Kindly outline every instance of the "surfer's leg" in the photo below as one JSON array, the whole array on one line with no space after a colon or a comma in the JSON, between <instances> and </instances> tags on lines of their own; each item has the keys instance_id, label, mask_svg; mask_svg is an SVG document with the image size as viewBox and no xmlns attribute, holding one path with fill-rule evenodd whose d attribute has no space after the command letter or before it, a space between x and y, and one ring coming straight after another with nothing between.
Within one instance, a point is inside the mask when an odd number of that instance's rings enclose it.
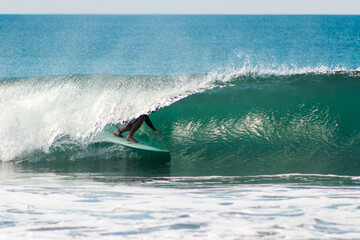
<instances>
[{"instance_id":1,"label":"surfer's leg","mask_svg":"<svg viewBox=\"0 0 360 240\"><path fill-rule=\"evenodd\" d=\"M134 133L139 129L142 124L144 120L144 117L142 116L140 116L132 126L130 132L126 138L127 141L129 141L137 143L138 141L133 138Z\"/></svg>"},{"instance_id":2,"label":"surfer's leg","mask_svg":"<svg viewBox=\"0 0 360 240\"><path fill-rule=\"evenodd\" d=\"M118 130L113 133L115 136L119 137L123 137L122 134L123 133L131 130L131 129L133 125L127 125L121 129Z\"/></svg>"},{"instance_id":3,"label":"surfer's leg","mask_svg":"<svg viewBox=\"0 0 360 240\"><path fill-rule=\"evenodd\" d=\"M138 119L139 118L135 118L131 120L127 123L127 125L121 129L119 129L113 133L115 136L120 137L124 137L121 135L125 132L130 131L133 125Z\"/></svg>"}]
</instances>

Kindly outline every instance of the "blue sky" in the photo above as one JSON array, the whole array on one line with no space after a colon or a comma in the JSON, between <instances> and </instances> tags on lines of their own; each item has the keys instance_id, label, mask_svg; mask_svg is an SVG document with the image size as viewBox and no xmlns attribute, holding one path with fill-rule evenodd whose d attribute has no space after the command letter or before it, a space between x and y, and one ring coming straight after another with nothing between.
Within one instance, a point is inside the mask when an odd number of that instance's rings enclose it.
<instances>
[{"instance_id":1,"label":"blue sky","mask_svg":"<svg viewBox=\"0 0 360 240\"><path fill-rule=\"evenodd\" d=\"M184 14L360 14L360 0L0 0L0 14L43 13L66 13L73 14L77 13L82 14Z\"/></svg>"}]
</instances>

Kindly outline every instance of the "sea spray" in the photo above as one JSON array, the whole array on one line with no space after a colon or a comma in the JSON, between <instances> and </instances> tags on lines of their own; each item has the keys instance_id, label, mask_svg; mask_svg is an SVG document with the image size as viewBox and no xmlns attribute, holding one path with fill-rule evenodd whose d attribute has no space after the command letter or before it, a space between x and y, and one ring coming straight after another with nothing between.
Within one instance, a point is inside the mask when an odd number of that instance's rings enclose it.
<instances>
[{"instance_id":1,"label":"sea spray","mask_svg":"<svg viewBox=\"0 0 360 240\"><path fill-rule=\"evenodd\" d=\"M37 149L47 150L54 140L60 134L65 134L81 144L87 145L91 139L99 133L106 124L124 121L169 105L187 96L211 87L214 83L214 77L206 75L172 77L154 76L127 76L105 75L72 75L70 76L50 76L15 79L3 79L0 88L0 104L2 112L0 120L2 127L0 131L0 137L2 141L0 149L0 160L10 160L24 151L31 151Z\"/></svg>"}]
</instances>

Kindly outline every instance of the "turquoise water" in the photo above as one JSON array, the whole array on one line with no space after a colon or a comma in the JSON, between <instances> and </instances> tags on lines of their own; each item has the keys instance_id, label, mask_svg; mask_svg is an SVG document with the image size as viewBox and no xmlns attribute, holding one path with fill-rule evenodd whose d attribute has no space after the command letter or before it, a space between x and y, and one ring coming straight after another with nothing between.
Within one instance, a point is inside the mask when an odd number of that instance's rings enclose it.
<instances>
[{"instance_id":1,"label":"turquoise water","mask_svg":"<svg viewBox=\"0 0 360 240\"><path fill-rule=\"evenodd\" d=\"M152 16L0 15L0 153L1 167L0 236L13 239L130 238L267 239L359 239L360 113L360 16ZM163 133L160 138L145 125L134 136L153 145L162 144L171 154L148 153L105 142L97 135L102 131L115 131L115 125L148 112L153 124Z\"/></svg>"}]
</instances>

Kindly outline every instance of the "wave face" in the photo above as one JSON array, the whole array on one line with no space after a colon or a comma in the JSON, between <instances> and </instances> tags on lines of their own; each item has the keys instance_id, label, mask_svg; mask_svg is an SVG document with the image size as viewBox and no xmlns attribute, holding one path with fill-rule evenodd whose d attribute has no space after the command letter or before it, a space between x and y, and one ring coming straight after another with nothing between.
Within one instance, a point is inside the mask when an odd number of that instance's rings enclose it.
<instances>
[{"instance_id":1,"label":"wave face","mask_svg":"<svg viewBox=\"0 0 360 240\"><path fill-rule=\"evenodd\" d=\"M234 175L283 173L287 172L342 174L358 175L360 170L360 73L356 71L330 72L300 72L290 74L261 74L257 73L193 75L189 76L143 76L87 75L2 79L0 89L0 108L3 112L0 116L0 159L4 161L12 160L31 161L66 159L76 160L81 159L128 158L132 152L119 146L99 143L96 135L105 128L112 132L111 124L159 109L150 115L154 125L164 134L160 140L172 154L171 170L173 175ZM155 138L151 130L144 125L136 135L141 139Z\"/></svg>"},{"instance_id":2,"label":"wave face","mask_svg":"<svg viewBox=\"0 0 360 240\"><path fill-rule=\"evenodd\" d=\"M193 95L159 112L160 119L167 119L164 126L171 126L171 136L168 141L170 146L178 156L180 165L186 164L196 172L201 169L209 174L261 174L290 172L313 173L359 174L360 157L360 94L360 79L358 73L314 74L309 73L283 76L241 76L233 78L227 87L213 89L200 94Z\"/></svg>"}]
</instances>

